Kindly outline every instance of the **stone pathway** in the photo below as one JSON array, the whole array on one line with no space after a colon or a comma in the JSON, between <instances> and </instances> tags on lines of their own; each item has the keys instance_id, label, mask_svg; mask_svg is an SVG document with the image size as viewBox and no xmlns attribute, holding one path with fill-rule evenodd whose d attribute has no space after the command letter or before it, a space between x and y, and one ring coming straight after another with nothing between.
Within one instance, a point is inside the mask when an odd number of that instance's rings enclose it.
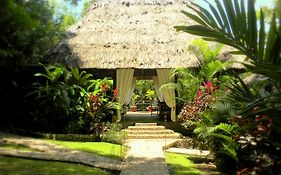
<instances>
[{"instance_id":1,"label":"stone pathway","mask_svg":"<svg viewBox=\"0 0 281 175\"><path fill-rule=\"evenodd\" d=\"M164 151L174 153L184 154L198 156L206 156L204 157L210 156L210 151L206 150L193 149L179 148L171 147L173 148L170 148Z\"/></svg>"},{"instance_id":2,"label":"stone pathway","mask_svg":"<svg viewBox=\"0 0 281 175\"><path fill-rule=\"evenodd\" d=\"M128 153L127 157L125 160L125 165L123 170L122 170L120 175L169 175L169 171L165 161L165 159L163 151L163 147L172 143L178 140L176 139L165 139L167 140L161 139L150 140L146 139L130 139L132 140L127 140L127 145L131 148Z\"/></svg>"},{"instance_id":3,"label":"stone pathway","mask_svg":"<svg viewBox=\"0 0 281 175\"><path fill-rule=\"evenodd\" d=\"M111 170L116 170L120 171L123 167L123 162L120 160L110 158L97 155L90 153L79 151L68 149L58 145L52 144L48 142L43 140L26 137L18 136L8 134L4 134L0 133L0 142L17 144L19 145L23 145L30 148L34 149L36 151L30 151L16 150L5 148L0 148L0 155L5 156L12 156L25 158L29 158L47 160L61 161L78 163L95 167L108 169Z\"/></svg>"},{"instance_id":4,"label":"stone pathway","mask_svg":"<svg viewBox=\"0 0 281 175\"><path fill-rule=\"evenodd\" d=\"M120 175L169 175L169 171L165 161L164 153L163 152L163 148L168 146L176 142L180 139L180 135L178 133L174 133L172 130L168 130L163 126L159 126L155 123L136 123L135 126L130 126L125 130L128 134L128 139L125 144L130 147L128 154L125 160L125 165L123 170L122 170Z\"/></svg>"}]
</instances>

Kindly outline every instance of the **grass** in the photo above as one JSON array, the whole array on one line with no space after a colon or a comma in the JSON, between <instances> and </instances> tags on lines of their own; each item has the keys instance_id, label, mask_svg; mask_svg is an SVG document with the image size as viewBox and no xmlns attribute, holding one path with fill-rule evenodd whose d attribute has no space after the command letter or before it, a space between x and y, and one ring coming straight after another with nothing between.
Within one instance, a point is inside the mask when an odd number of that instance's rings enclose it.
<instances>
[{"instance_id":1,"label":"grass","mask_svg":"<svg viewBox=\"0 0 281 175\"><path fill-rule=\"evenodd\" d=\"M1 175L30 175L34 174L41 175L94 175L92 174L99 175L110 175L111 173L101 169L97 168L93 168L82 165L76 164L57 162L48 161L34 160L19 158L4 157L0 157L0 169Z\"/></svg>"},{"instance_id":2,"label":"grass","mask_svg":"<svg viewBox=\"0 0 281 175\"><path fill-rule=\"evenodd\" d=\"M25 146L16 144L4 143L5 144L0 144L0 147L5 148L17 150L26 151L37 151L33 149Z\"/></svg>"},{"instance_id":3,"label":"grass","mask_svg":"<svg viewBox=\"0 0 281 175\"><path fill-rule=\"evenodd\" d=\"M176 175L201 175L200 170L197 169L192 161L189 160L187 155L182 154L170 153L165 153L165 158L167 163L172 169L173 174Z\"/></svg>"},{"instance_id":4,"label":"grass","mask_svg":"<svg viewBox=\"0 0 281 175\"><path fill-rule=\"evenodd\" d=\"M125 154L127 151L127 147L120 145L104 142L77 142L65 141L61 141L49 140L50 143L58 144L70 149L88 152L97 154L102 156L109 157L117 159L123 159Z\"/></svg>"}]
</instances>

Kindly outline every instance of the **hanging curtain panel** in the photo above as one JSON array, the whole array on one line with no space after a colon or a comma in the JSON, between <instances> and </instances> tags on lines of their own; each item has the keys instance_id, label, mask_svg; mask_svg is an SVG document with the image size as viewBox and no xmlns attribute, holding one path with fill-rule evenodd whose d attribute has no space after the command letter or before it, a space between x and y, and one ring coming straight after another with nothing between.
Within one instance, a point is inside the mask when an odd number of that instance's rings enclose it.
<instances>
[{"instance_id":1,"label":"hanging curtain panel","mask_svg":"<svg viewBox=\"0 0 281 175\"><path fill-rule=\"evenodd\" d=\"M133 83L133 79L134 69L117 69L117 84L116 84L118 91L118 102L119 102L121 106L126 105L128 104L131 98L132 94ZM118 109L117 114L117 121L119 122L121 119L121 113Z\"/></svg>"},{"instance_id":2,"label":"hanging curtain panel","mask_svg":"<svg viewBox=\"0 0 281 175\"><path fill-rule=\"evenodd\" d=\"M165 102L171 109L171 119L172 121L176 121L176 110L175 93L175 89L170 87L161 87L165 84L175 81L171 80L171 76L173 71L173 69L157 69L158 81L160 89L161 94L163 95Z\"/></svg>"},{"instance_id":3,"label":"hanging curtain panel","mask_svg":"<svg viewBox=\"0 0 281 175\"><path fill-rule=\"evenodd\" d=\"M128 97L125 103L127 105L128 105L132 97L134 90L135 83L136 81L136 77L133 77L132 81L131 86Z\"/></svg>"},{"instance_id":4,"label":"hanging curtain panel","mask_svg":"<svg viewBox=\"0 0 281 175\"><path fill-rule=\"evenodd\" d=\"M159 90L160 88L158 78L157 76L153 76L152 78L154 85L154 87L156 91L157 98L158 98L160 102L164 102L164 99L162 94Z\"/></svg>"}]
</instances>

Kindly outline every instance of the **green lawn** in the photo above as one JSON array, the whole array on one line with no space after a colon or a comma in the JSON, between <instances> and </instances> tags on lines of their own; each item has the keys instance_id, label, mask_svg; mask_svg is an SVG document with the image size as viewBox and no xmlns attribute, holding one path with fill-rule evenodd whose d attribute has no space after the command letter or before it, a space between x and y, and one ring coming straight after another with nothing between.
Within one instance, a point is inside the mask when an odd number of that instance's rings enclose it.
<instances>
[{"instance_id":1,"label":"green lawn","mask_svg":"<svg viewBox=\"0 0 281 175\"><path fill-rule=\"evenodd\" d=\"M4 157L0 157L0 174L3 175L57 175L110 175L111 173L101 169L95 168L90 167L82 165L69 163L55 162L50 161L34 160L18 158Z\"/></svg>"},{"instance_id":2,"label":"green lawn","mask_svg":"<svg viewBox=\"0 0 281 175\"><path fill-rule=\"evenodd\" d=\"M0 147L5 148L17 150L28 151L37 151L33 149L22 145L13 144L7 143L3 143L5 144L0 144Z\"/></svg>"},{"instance_id":3,"label":"green lawn","mask_svg":"<svg viewBox=\"0 0 281 175\"><path fill-rule=\"evenodd\" d=\"M171 153L165 153L166 164L167 163L170 167L171 165L172 170L174 175L200 175L200 170L196 169L196 168L192 161L188 160L188 156L187 155Z\"/></svg>"},{"instance_id":4,"label":"green lawn","mask_svg":"<svg viewBox=\"0 0 281 175\"><path fill-rule=\"evenodd\" d=\"M119 159L122 159L124 156L127 150L127 147L115 144L108 143L104 142L77 142L65 141L61 141L49 140L49 142L60 145L64 146L64 147L76 150L78 150L93 153L103 156Z\"/></svg>"}]
</instances>

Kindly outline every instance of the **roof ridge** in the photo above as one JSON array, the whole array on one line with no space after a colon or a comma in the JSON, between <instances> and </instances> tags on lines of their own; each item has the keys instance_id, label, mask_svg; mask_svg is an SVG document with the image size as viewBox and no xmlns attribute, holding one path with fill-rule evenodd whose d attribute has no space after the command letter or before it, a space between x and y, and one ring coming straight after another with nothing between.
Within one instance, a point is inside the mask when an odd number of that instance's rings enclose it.
<instances>
[{"instance_id":1,"label":"roof ridge","mask_svg":"<svg viewBox=\"0 0 281 175\"><path fill-rule=\"evenodd\" d=\"M123 5L128 7L132 5L164 5L181 4L186 4L191 1L194 1L192 0L96 0L95 5L97 7L111 5L111 4L118 5Z\"/></svg>"}]
</instances>

